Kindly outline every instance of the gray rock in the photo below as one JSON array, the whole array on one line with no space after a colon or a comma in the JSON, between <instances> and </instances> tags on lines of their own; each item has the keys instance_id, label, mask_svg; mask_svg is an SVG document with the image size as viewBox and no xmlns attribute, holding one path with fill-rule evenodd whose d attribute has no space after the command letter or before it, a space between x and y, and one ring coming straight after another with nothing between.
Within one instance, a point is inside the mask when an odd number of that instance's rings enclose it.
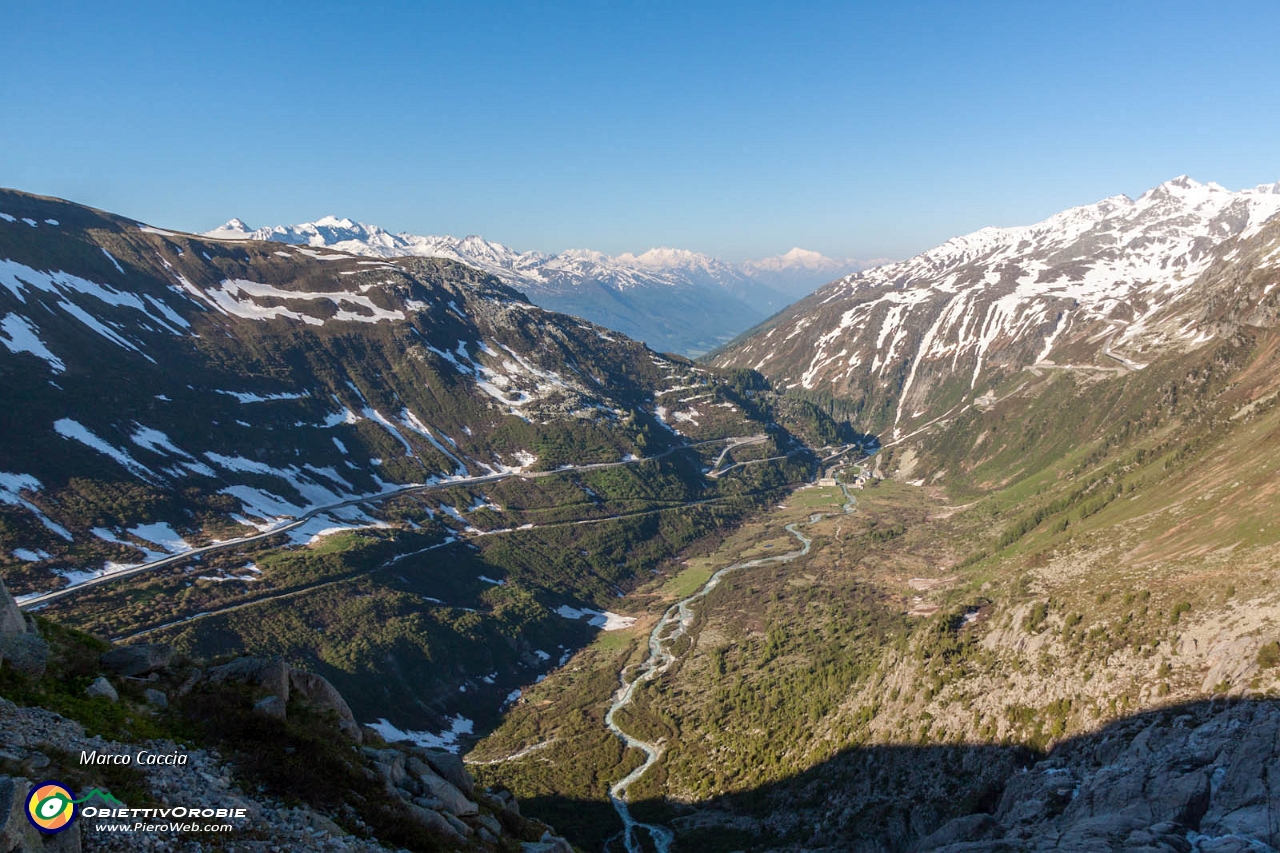
<instances>
[{"instance_id":1,"label":"gray rock","mask_svg":"<svg viewBox=\"0 0 1280 853\"><path fill-rule=\"evenodd\" d=\"M1176 716L1151 714L1116 723L1104 737L1095 740L1085 737L1007 779L999 807L991 820L979 814L953 821L918 843L916 850L946 853L999 848L997 838L1027 850L1111 851L1182 853L1197 851L1275 850L1280 837L1280 709L1272 702L1253 701L1229 704L1201 703ZM981 826L978 838L969 832Z\"/></svg>"},{"instance_id":2,"label":"gray rock","mask_svg":"<svg viewBox=\"0 0 1280 853\"><path fill-rule=\"evenodd\" d=\"M15 601L5 586L2 579L0 579L0 634L19 634L26 633L28 629L26 621Z\"/></svg>"},{"instance_id":3,"label":"gray rock","mask_svg":"<svg viewBox=\"0 0 1280 853\"><path fill-rule=\"evenodd\" d=\"M25 633L0 633L0 661L22 674L35 678L42 677L45 673L48 654L48 647L44 640L35 634Z\"/></svg>"},{"instance_id":4,"label":"gray rock","mask_svg":"<svg viewBox=\"0 0 1280 853\"><path fill-rule=\"evenodd\" d=\"M42 836L41 845L38 849L41 853L81 853L82 847L81 821L77 818L67 829L51 836Z\"/></svg>"},{"instance_id":5,"label":"gray rock","mask_svg":"<svg viewBox=\"0 0 1280 853\"><path fill-rule=\"evenodd\" d=\"M30 789L30 783L27 779L0 776L0 851L17 851L40 850L40 841L39 834L31 825L26 816L25 801Z\"/></svg>"},{"instance_id":6,"label":"gray rock","mask_svg":"<svg viewBox=\"0 0 1280 853\"><path fill-rule=\"evenodd\" d=\"M408 777L406 770L405 756L396 750L390 749L378 752L374 765L384 779L397 786L407 781Z\"/></svg>"},{"instance_id":7,"label":"gray rock","mask_svg":"<svg viewBox=\"0 0 1280 853\"><path fill-rule=\"evenodd\" d=\"M915 849L920 853L960 842L976 840L982 838L985 831L995 825L995 820L988 814L975 814L953 819L920 841Z\"/></svg>"},{"instance_id":8,"label":"gray rock","mask_svg":"<svg viewBox=\"0 0 1280 853\"><path fill-rule=\"evenodd\" d=\"M224 665L212 668L208 671L209 681L215 684L226 683L242 683L256 687L262 693L277 697L283 706L287 706L290 695L290 678L291 666L279 658L243 657Z\"/></svg>"},{"instance_id":9,"label":"gray rock","mask_svg":"<svg viewBox=\"0 0 1280 853\"><path fill-rule=\"evenodd\" d=\"M431 772L417 774L428 796L441 800L446 811L458 816L465 816L479 814L478 804L468 798L459 789L449 782Z\"/></svg>"},{"instance_id":10,"label":"gray rock","mask_svg":"<svg viewBox=\"0 0 1280 853\"><path fill-rule=\"evenodd\" d=\"M338 690L326 679L319 675L291 667L289 681L293 696L319 712L333 712L337 717L339 729L349 738L357 743L361 743L363 739L360 726L356 721L348 704Z\"/></svg>"},{"instance_id":11,"label":"gray rock","mask_svg":"<svg viewBox=\"0 0 1280 853\"><path fill-rule=\"evenodd\" d=\"M465 842L465 836L457 831L445 818L441 813L412 804L406 804L409 813L419 824L436 833L450 839L461 842Z\"/></svg>"},{"instance_id":12,"label":"gray rock","mask_svg":"<svg viewBox=\"0 0 1280 853\"><path fill-rule=\"evenodd\" d=\"M572 847L565 839L552 835L549 831L544 833L539 842L524 842L521 846L522 853L574 853Z\"/></svg>"},{"instance_id":13,"label":"gray rock","mask_svg":"<svg viewBox=\"0 0 1280 853\"><path fill-rule=\"evenodd\" d=\"M431 750L419 749L414 752L424 758L436 773L469 796L474 796L474 779L469 772L460 756L453 753Z\"/></svg>"},{"instance_id":14,"label":"gray rock","mask_svg":"<svg viewBox=\"0 0 1280 853\"><path fill-rule=\"evenodd\" d=\"M119 697L117 691L107 678L99 676L86 688L85 693L91 698L102 698L112 703L118 702Z\"/></svg>"},{"instance_id":15,"label":"gray rock","mask_svg":"<svg viewBox=\"0 0 1280 853\"><path fill-rule=\"evenodd\" d=\"M163 710L167 709L169 704L167 694L157 689L149 688L144 691L144 697L147 704L159 710Z\"/></svg>"},{"instance_id":16,"label":"gray rock","mask_svg":"<svg viewBox=\"0 0 1280 853\"><path fill-rule=\"evenodd\" d=\"M458 818L446 811L442 813L444 817L455 830L464 837L470 837L474 832L469 826Z\"/></svg>"},{"instance_id":17,"label":"gray rock","mask_svg":"<svg viewBox=\"0 0 1280 853\"><path fill-rule=\"evenodd\" d=\"M287 705L276 695L269 695L257 701L253 706L253 710L266 716L281 719L287 718Z\"/></svg>"},{"instance_id":18,"label":"gray rock","mask_svg":"<svg viewBox=\"0 0 1280 853\"><path fill-rule=\"evenodd\" d=\"M1214 838L1201 837L1195 849L1200 853L1259 853L1260 849L1265 850L1256 846L1250 839L1230 836Z\"/></svg>"},{"instance_id":19,"label":"gray rock","mask_svg":"<svg viewBox=\"0 0 1280 853\"><path fill-rule=\"evenodd\" d=\"M332 820L322 814L308 810L305 814L305 821L307 826L311 829L316 831L325 833L335 838L347 836L350 834Z\"/></svg>"},{"instance_id":20,"label":"gray rock","mask_svg":"<svg viewBox=\"0 0 1280 853\"><path fill-rule=\"evenodd\" d=\"M502 810L509 814L518 817L520 816L519 803L511 792L504 789L501 789L493 792L493 796L501 803Z\"/></svg>"},{"instance_id":21,"label":"gray rock","mask_svg":"<svg viewBox=\"0 0 1280 853\"><path fill-rule=\"evenodd\" d=\"M173 648L166 644L139 644L119 647L104 653L101 657L101 665L112 673L127 677L136 677L163 670L167 668L172 659L174 652Z\"/></svg>"},{"instance_id":22,"label":"gray rock","mask_svg":"<svg viewBox=\"0 0 1280 853\"><path fill-rule=\"evenodd\" d=\"M502 825L493 815L479 814L473 818L473 821L486 828L495 835L502 835Z\"/></svg>"}]
</instances>

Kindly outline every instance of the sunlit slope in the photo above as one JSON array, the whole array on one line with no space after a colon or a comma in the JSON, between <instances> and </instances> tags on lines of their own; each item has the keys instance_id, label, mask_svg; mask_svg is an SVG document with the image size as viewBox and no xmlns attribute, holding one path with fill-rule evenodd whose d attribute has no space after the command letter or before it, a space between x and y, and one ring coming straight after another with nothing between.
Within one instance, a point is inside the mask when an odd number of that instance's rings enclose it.
<instances>
[{"instance_id":1,"label":"sunlit slope","mask_svg":"<svg viewBox=\"0 0 1280 853\"><path fill-rule=\"evenodd\" d=\"M993 808L1020 765L1065 738L1095 732L1139 713L1206 697L1267 698L1280 689L1280 610L1276 470L1280 462L1280 348L1273 330L1241 326L1227 338L1131 371L1026 369L996 389L992 400L887 448L868 462L892 477L858 491L858 512L816 525L813 554L786 566L743 573L707 596L680 662L638 700L628 725L665 746L662 760L634 790L637 815L675 827L683 841L700 849L772 849L784 842L812 846L866 843L902 850L956 815ZM583 838L606 831L609 811L587 812L579 804L599 796L598 782L626 770L629 756L611 751L598 725L612 682L596 668L622 666L625 648L581 659L566 690L556 672L486 745L485 757L552 741L534 753L484 772L511 783ZM713 564L727 564L749 548L786 547L781 525L817 505L820 490L805 490L780 503L789 507L753 524ZM592 754L602 770L596 785L560 783L555 769L571 754Z\"/></svg>"}]
</instances>

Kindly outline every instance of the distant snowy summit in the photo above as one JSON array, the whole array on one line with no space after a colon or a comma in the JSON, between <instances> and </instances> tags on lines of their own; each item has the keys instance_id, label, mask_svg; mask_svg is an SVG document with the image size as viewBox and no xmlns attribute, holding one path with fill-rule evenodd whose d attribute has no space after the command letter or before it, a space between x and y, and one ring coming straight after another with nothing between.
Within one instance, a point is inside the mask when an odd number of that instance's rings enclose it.
<instances>
[{"instance_id":1,"label":"distant snowy summit","mask_svg":"<svg viewBox=\"0 0 1280 853\"><path fill-rule=\"evenodd\" d=\"M208 237L229 240L264 240L331 249L372 258L413 256L449 259L480 269L525 292L533 302L549 309L575 314L616 329L660 349L696 356L725 342L823 284L878 263L829 258L817 252L796 248L775 257L735 264L692 251L664 247L613 256L587 249L570 249L559 253L523 252L473 234L464 238L393 233L379 227L331 215L310 223L252 228L238 218L204 234Z\"/></svg>"},{"instance_id":2,"label":"distant snowy summit","mask_svg":"<svg viewBox=\"0 0 1280 853\"><path fill-rule=\"evenodd\" d=\"M535 284L554 281L570 270L579 278L608 278L625 287L657 283L670 286L686 283L680 279L692 275L729 284L738 279L758 280L771 287L776 279L808 278L806 289L796 294L791 286L783 291L798 297L839 276L869 268L886 260L835 259L798 247L778 256L732 264L701 253L667 247L652 248L641 254L624 253L615 257L588 249L569 249L559 253L521 252L474 234L463 238L392 233L380 227L331 215L312 222L252 228L237 217L203 235L218 239L251 239L327 248L370 257L439 257L463 262L501 276L515 274Z\"/></svg>"}]
</instances>

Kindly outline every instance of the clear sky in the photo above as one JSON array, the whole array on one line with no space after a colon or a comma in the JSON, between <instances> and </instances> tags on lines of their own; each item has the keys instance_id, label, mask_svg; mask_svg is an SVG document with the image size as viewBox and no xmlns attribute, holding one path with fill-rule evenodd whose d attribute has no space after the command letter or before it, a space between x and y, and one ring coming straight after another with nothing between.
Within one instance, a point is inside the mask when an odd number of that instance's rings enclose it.
<instances>
[{"instance_id":1,"label":"clear sky","mask_svg":"<svg viewBox=\"0 0 1280 853\"><path fill-rule=\"evenodd\" d=\"M1182 173L1234 189L1280 180L1280 4L1274 0L1006 2L527 2L52 2L0 3L0 185L76 200L168 227L204 231L235 215L256 226L310 220L332 212L411 233L478 233L525 251L587 247L613 253L670 245L737 259L775 254L798 244L834 256L903 257L984 225L1022 224L1117 193L1134 194Z\"/></svg>"}]
</instances>

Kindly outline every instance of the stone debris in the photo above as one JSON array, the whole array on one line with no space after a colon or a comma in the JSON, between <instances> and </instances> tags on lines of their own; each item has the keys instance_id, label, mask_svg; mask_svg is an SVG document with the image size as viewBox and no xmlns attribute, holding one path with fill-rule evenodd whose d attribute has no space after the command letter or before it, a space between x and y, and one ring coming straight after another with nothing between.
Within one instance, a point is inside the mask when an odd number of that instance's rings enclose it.
<instances>
[{"instance_id":1,"label":"stone debris","mask_svg":"<svg viewBox=\"0 0 1280 853\"><path fill-rule=\"evenodd\" d=\"M109 680L103 676L99 676L85 689L85 694L91 698L101 698L113 703L118 702L119 698L118 693Z\"/></svg>"}]
</instances>

